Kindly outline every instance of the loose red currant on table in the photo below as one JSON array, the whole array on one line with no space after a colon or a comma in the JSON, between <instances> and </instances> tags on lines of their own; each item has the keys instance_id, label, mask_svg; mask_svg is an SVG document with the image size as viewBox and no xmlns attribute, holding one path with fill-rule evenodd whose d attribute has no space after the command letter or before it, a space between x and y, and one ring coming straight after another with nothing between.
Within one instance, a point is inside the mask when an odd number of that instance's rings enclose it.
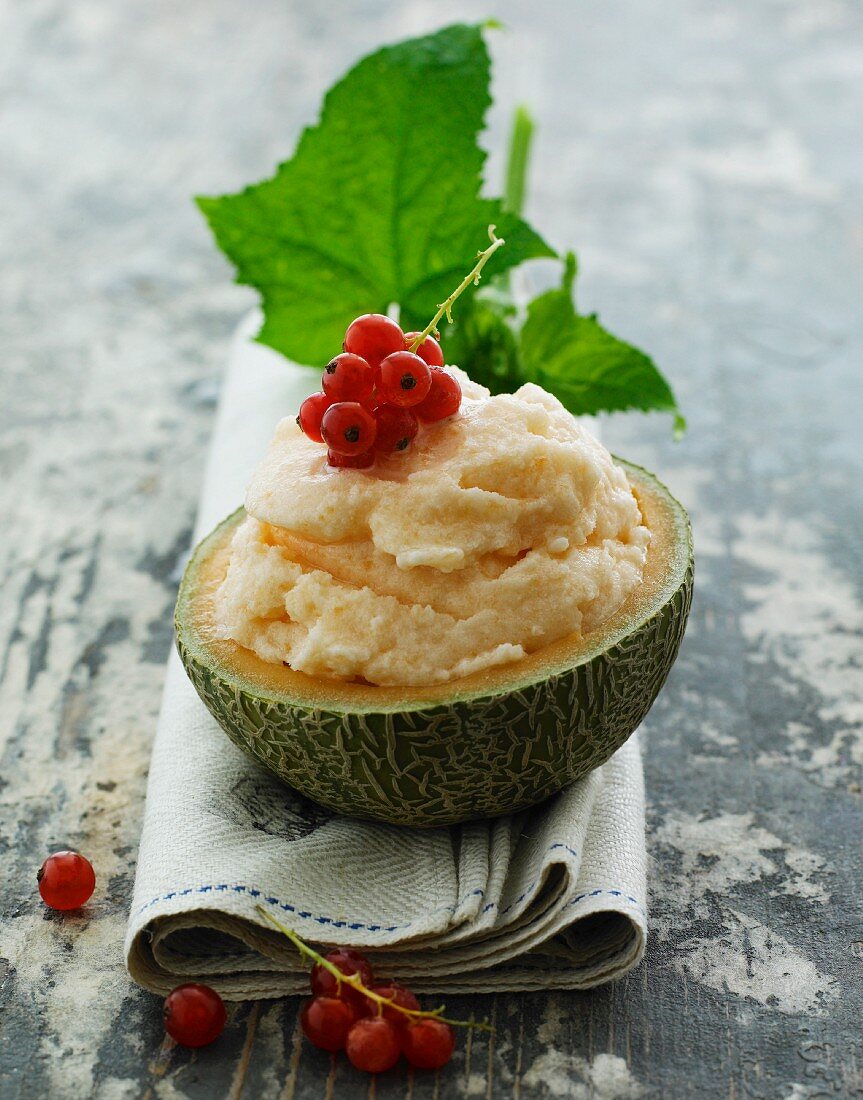
<instances>
[{"instance_id":1,"label":"loose red currant on table","mask_svg":"<svg viewBox=\"0 0 863 1100\"><path fill-rule=\"evenodd\" d=\"M416 353L430 366L444 367L444 356L440 344L433 336L429 335L416 347ZM405 349L409 351L414 341L420 336L419 332L405 333Z\"/></svg>"},{"instance_id":2,"label":"loose red currant on table","mask_svg":"<svg viewBox=\"0 0 863 1100\"><path fill-rule=\"evenodd\" d=\"M360 455L370 450L374 443L376 435L376 422L373 414L359 402L350 401L333 403L324 413L321 422L321 434L330 451L346 456Z\"/></svg>"},{"instance_id":3,"label":"loose red currant on table","mask_svg":"<svg viewBox=\"0 0 863 1100\"><path fill-rule=\"evenodd\" d=\"M370 987L372 992L406 1009L416 1011L420 1009L419 1001L413 992L396 982L392 981ZM402 1028L409 1023L410 1017L393 1007L385 1006L370 998L365 998L365 1014L369 1016L381 1015L392 1023L398 1028Z\"/></svg>"},{"instance_id":4,"label":"loose red currant on table","mask_svg":"<svg viewBox=\"0 0 863 1100\"><path fill-rule=\"evenodd\" d=\"M409 1063L416 1068L425 1069L438 1069L450 1061L455 1043L454 1029L442 1020L426 1017L411 1021L402 1033L401 1040L402 1049Z\"/></svg>"},{"instance_id":5,"label":"loose red currant on table","mask_svg":"<svg viewBox=\"0 0 863 1100\"><path fill-rule=\"evenodd\" d=\"M312 1044L322 1049L333 1052L344 1049L349 1033L357 1021L359 1014L356 1004L351 1000L329 995L318 995L307 1001L302 1011L300 1019L302 1030Z\"/></svg>"},{"instance_id":6,"label":"loose red currant on table","mask_svg":"<svg viewBox=\"0 0 863 1100\"><path fill-rule=\"evenodd\" d=\"M403 330L395 321L383 314L366 314L355 319L347 329L343 346L344 351L361 357L374 368L388 355L405 347Z\"/></svg>"},{"instance_id":7,"label":"loose red currant on table","mask_svg":"<svg viewBox=\"0 0 863 1100\"><path fill-rule=\"evenodd\" d=\"M376 451L382 454L388 454L405 451L417 434L419 425L416 417L411 409L388 405L381 405L376 410L377 432L374 447Z\"/></svg>"},{"instance_id":8,"label":"loose red currant on table","mask_svg":"<svg viewBox=\"0 0 863 1100\"><path fill-rule=\"evenodd\" d=\"M459 409L462 398L461 388L457 379L442 368L436 366L431 368L431 377L430 386L426 396L413 410L422 421L433 422L454 415Z\"/></svg>"},{"instance_id":9,"label":"loose red currant on table","mask_svg":"<svg viewBox=\"0 0 863 1100\"><path fill-rule=\"evenodd\" d=\"M169 994L164 1003L163 1014L165 1029L176 1042L188 1047L199 1047L209 1044L220 1036L226 1023L227 1015L224 1004L218 993L206 985L195 983L188 983L178 987Z\"/></svg>"},{"instance_id":10,"label":"loose red currant on table","mask_svg":"<svg viewBox=\"0 0 863 1100\"><path fill-rule=\"evenodd\" d=\"M299 427L308 438L319 443L323 442L321 434L321 421L324 414L333 402L325 393L315 393L303 401L296 419Z\"/></svg>"},{"instance_id":11,"label":"loose red currant on table","mask_svg":"<svg viewBox=\"0 0 863 1100\"><path fill-rule=\"evenodd\" d=\"M345 976L358 975L362 984L368 988L373 983L373 974L370 962L359 952L350 948L338 948L324 956L325 960L334 966ZM335 997L355 994L353 988L341 982L327 969L318 962L311 970L310 979L311 989L314 994ZM362 994L355 993L361 1005L365 1000Z\"/></svg>"},{"instance_id":12,"label":"loose red currant on table","mask_svg":"<svg viewBox=\"0 0 863 1100\"><path fill-rule=\"evenodd\" d=\"M391 1021L381 1016L360 1019L349 1031L345 1048L348 1058L357 1069L371 1073L385 1072L393 1067L399 1059L401 1052L398 1030Z\"/></svg>"},{"instance_id":13,"label":"loose red currant on table","mask_svg":"<svg viewBox=\"0 0 863 1100\"><path fill-rule=\"evenodd\" d=\"M331 401L355 401L362 402L371 398L374 387L374 370L365 359L353 353L343 352L328 363L322 375L322 385L324 393Z\"/></svg>"},{"instance_id":14,"label":"loose red currant on table","mask_svg":"<svg viewBox=\"0 0 863 1100\"><path fill-rule=\"evenodd\" d=\"M377 394L382 402L402 407L417 406L428 394L431 384L431 373L429 365L419 356L411 352L402 350L389 355L380 362L376 378Z\"/></svg>"},{"instance_id":15,"label":"loose red currant on table","mask_svg":"<svg viewBox=\"0 0 863 1100\"><path fill-rule=\"evenodd\" d=\"M91 897L95 888L95 874L91 863L80 853L66 850L55 853L46 859L37 873L37 880L40 894L45 904L56 910L67 911L79 908Z\"/></svg>"}]
</instances>

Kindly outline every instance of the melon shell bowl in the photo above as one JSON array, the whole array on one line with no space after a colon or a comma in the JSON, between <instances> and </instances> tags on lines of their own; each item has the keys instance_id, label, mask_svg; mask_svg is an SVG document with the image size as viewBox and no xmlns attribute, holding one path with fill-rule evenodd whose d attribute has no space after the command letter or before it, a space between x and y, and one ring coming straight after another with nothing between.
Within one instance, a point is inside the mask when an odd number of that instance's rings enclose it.
<instances>
[{"instance_id":1,"label":"melon shell bowl","mask_svg":"<svg viewBox=\"0 0 863 1100\"><path fill-rule=\"evenodd\" d=\"M506 814L537 804L605 762L630 737L649 711L675 660L686 625L693 587L693 559L690 526L684 509L654 476L642 469L615 458L626 471L652 534L642 583L604 626L587 637L567 637L517 662L429 688L397 688L324 680L268 663L235 643L214 637L213 596L226 572L231 535L246 514L242 508L223 521L195 550L181 584L175 615L177 646L187 674L204 704L232 741L287 784L318 803L342 814L414 827L432 827Z\"/></svg>"}]
</instances>

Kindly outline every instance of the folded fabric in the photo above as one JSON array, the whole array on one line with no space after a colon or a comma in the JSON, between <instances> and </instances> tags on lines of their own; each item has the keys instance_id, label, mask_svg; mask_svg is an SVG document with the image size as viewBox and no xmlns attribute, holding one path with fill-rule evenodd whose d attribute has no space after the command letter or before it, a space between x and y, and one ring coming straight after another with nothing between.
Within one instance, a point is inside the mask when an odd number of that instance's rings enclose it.
<instances>
[{"instance_id":1,"label":"folded fabric","mask_svg":"<svg viewBox=\"0 0 863 1100\"><path fill-rule=\"evenodd\" d=\"M646 934L643 784L637 734L602 767L537 808L508 817L423 832L345 818L305 800L246 758L225 736L199 700L172 653L153 753L135 889L126 941L127 966L135 982L163 994L183 980L204 980L228 999L271 997L307 990L307 968L291 945L256 909L261 905L311 943L362 946L383 972L390 968L419 991L475 991L589 987L620 976L642 958ZM302 398L317 387L317 375L250 341L260 319L251 316L237 333L223 390L198 517L198 538L242 502L245 484L279 417L294 414Z\"/></svg>"}]
</instances>

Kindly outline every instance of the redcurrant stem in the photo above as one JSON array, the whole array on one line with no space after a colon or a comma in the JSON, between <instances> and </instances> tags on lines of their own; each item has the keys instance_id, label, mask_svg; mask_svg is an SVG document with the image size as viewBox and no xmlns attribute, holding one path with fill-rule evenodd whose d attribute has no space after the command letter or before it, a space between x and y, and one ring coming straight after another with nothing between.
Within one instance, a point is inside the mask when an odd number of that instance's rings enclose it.
<instances>
[{"instance_id":1,"label":"redcurrant stem","mask_svg":"<svg viewBox=\"0 0 863 1100\"><path fill-rule=\"evenodd\" d=\"M467 1027L490 1032L495 1031L487 1020L478 1022L471 1018L468 1022L444 1017L445 1005L431 1011L409 1009L397 1003L394 999L384 997L364 985L358 974L346 975L336 966L308 945L291 929L280 921L262 906L258 905L256 910L293 943L302 956L321 966L335 977L339 983L349 985L378 1005L380 1010L384 1007L390 1007L413 1019L434 1018L452 1026Z\"/></svg>"},{"instance_id":2,"label":"redcurrant stem","mask_svg":"<svg viewBox=\"0 0 863 1100\"><path fill-rule=\"evenodd\" d=\"M452 323L451 309L455 301L471 284L478 285L483 268L495 251L505 244L505 239L495 237L495 225L489 225L489 236L492 243L488 248L477 253L478 260L473 269L446 300L438 305L438 309L431 321L421 333L414 339L409 348L414 354L427 336L437 332L437 324L445 314L448 322Z\"/></svg>"}]
</instances>

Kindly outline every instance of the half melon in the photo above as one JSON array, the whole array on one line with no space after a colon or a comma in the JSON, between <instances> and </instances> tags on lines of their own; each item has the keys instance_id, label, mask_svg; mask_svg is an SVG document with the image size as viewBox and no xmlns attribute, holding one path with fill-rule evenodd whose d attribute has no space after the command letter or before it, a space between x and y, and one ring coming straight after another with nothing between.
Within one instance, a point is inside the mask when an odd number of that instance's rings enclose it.
<instances>
[{"instance_id":1,"label":"half melon","mask_svg":"<svg viewBox=\"0 0 863 1100\"><path fill-rule=\"evenodd\" d=\"M415 827L431 827L505 814L536 804L606 761L638 727L653 703L677 655L689 611L693 580L692 536L685 510L649 472L616 459L626 472L652 534L643 581L606 625L588 636L563 639L519 661L428 688L394 688L321 679L266 662L236 643L216 638L213 626L214 595L226 573L231 536L246 514L242 508L223 521L195 550L180 587L175 620L179 655L200 698L231 740L297 791L340 813Z\"/></svg>"}]
</instances>

